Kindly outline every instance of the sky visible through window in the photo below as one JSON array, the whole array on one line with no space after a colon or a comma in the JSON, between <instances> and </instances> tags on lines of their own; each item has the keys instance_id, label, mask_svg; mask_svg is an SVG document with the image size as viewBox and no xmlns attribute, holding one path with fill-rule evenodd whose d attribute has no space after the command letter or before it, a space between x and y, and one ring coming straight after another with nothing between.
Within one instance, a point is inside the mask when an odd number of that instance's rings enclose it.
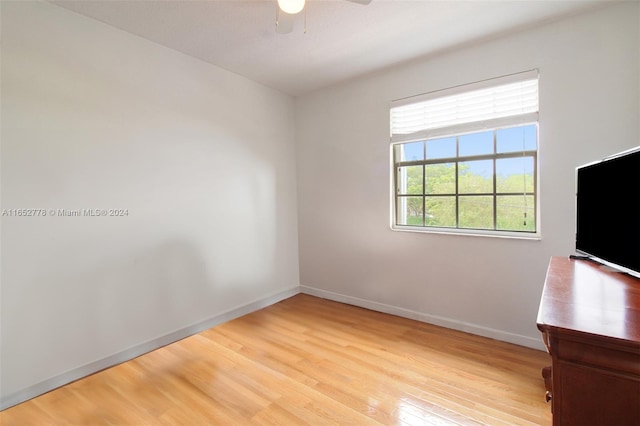
<instances>
[{"instance_id":1,"label":"sky visible through window","mask_svg":"<svg viewBox=\"0 0 640 426\"><path fill-rule=\"evenodd\" d=\"M537 126L533 124L522 126L500 129L496 133L496 145L497 153L506 153L528 151L536 151L536 139ZM419 161L424 160L426 142L426 159L456 158L456 136L443 138L404 144L404 156L400 161ZM460 136L460 157L493 154L493 138L494 130L469 134ZM529 161L515 161L501 161L497 172L501 175L523 174L533 174L533 163ZM486 161L469 161L464 163L469 166L469 173L487 176Z\"/></svg>"}]
</instances>

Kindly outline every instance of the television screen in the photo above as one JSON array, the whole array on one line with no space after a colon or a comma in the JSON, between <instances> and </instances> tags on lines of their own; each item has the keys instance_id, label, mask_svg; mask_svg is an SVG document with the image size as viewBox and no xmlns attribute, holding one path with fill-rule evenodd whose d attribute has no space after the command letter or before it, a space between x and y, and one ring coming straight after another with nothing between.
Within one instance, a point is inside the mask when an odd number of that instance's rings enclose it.
<instances>
[{"instance_id":1,"label":"television screen","mask_svg":"<svg viewBox=\"0 0 640 426\"><path fill-rule=\"evenodd\" d=\"M576 191L577 195L576 214L576 250L595 260L633 275L640 278L640 146L631 150L612 156L600 161L581 166L576 169Z\"/></svg>"}]
</instances>

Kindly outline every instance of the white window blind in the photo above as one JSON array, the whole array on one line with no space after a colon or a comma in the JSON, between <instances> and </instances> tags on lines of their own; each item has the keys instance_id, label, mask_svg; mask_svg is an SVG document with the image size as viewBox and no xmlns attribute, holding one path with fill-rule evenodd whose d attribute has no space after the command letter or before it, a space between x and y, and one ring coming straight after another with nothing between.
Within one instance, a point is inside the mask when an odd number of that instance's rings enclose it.
<instances>
[{"instance_id":1,"label":"white window blind","mask_svg":"<svg viewBox=\"0 0 640 426\"><path fill-rule=\"evenodd\" d=\"M538 72L530 71L421 95L393 102L391 108L391 134L392 142L397 142L480 130L484 128L538 121Z\"/></svg>"}]
</instances>

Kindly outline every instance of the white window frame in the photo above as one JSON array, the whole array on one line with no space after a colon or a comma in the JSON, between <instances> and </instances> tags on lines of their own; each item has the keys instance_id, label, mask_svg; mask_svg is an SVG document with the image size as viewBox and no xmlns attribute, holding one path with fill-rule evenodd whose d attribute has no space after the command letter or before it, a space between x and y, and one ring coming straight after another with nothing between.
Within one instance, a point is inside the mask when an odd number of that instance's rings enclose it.
<instances>
[{"instance_id":1,"label":"white window frame","mask_svg":"<svg viewBox=\"0 0 640 426\"><path fill-rule=\"evenodd\" d=\"M538 125L538 70L531 70L524 72L468 84L393 101L390 107L390 131L391 135L390 152L390 193L391 197L390 226L392 230L397 231L513 238L535 240L541 239L539 167L539 126L536 132L536 157L534 165L535 214L536 232L489 230L452 227L446 228L423 226L396 225L397 206L396 165L394 157L394 146L400 143L415 142L530 124ZM506 88L507 92L517 90L524 94L515 99L513 103L506 102L516 108L501 108L500 103L504 98L502 88ZM481 102L464 109L477 98ZM480 111L476 105L484 105L489 107ZM445 114L435 118L441 112ZM473 99L467 94L473 94Z\"/></svg>"}]
</instances>

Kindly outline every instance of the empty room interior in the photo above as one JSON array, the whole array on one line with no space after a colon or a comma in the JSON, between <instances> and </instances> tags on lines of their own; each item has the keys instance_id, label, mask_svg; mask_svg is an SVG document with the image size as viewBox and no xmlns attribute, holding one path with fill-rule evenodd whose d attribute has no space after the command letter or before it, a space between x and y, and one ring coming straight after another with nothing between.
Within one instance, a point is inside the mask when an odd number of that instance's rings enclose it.
<instances>
[{"instance_id":1,"label":"empty room interior","mask_svg":"<svg viewBox=\"0 0 640 426\"><path fill-rule=\"evenodd\" d=\"M275 1L79 1L1 0L1 124L0 423L5 424L420 424L558 424L576 398L561 394L561 380L554 361L553 393L540 372L553 363L537 322L550 259L576 253L576 168L640 146L640 4L636 1L481 1L307 0L302 12L285 13ZM515 113L432 124L421 115L442 100L464 102L466 94L497 93L495 87L534 93L535 99ZM640 342L623 341L626 360L624 396L640 390ZM640 318L640 307L627 300L627 324ZM640 421L639 394L626 413ZM599 301L615 298L611 285L593 297ZM633 286L640 294L640 278L623 278ZM604 403L597 409L605 415L615 407ZM479 139L490 138L486 153ZM518 134L513 150L507 138Z\"/></svg>"}]
</instances>

